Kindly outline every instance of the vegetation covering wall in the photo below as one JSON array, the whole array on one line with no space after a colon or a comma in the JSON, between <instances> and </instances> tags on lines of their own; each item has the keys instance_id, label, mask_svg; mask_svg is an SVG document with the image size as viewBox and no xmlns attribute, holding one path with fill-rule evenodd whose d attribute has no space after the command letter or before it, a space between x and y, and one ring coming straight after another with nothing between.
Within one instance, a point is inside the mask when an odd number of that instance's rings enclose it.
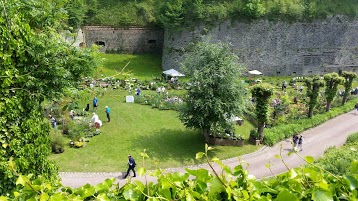
<instances>
[{"instance_id":1,"label":"vegetation covering wall","mask_svg":"<svg viewBox=\"0 0 358 201\"><path fill-rule=\"evenodd\" d=\"M356 17L358 13L358 2L354 0L342 0L340 1L334 0L274 0L267 1L261 0L133 0L70 0L67 7L70 15L70 23L73 27L77 27L82 24L89 25L129 26L155 26L159 25L167 27L177 27L188 22L203 21L212 22L213 20L228 19L249 19L264 18L277 19L300 20L308 20L318 18L323 18L329 15L336 14L341 14L353 17Z\"/></svg>"}]
</instances>

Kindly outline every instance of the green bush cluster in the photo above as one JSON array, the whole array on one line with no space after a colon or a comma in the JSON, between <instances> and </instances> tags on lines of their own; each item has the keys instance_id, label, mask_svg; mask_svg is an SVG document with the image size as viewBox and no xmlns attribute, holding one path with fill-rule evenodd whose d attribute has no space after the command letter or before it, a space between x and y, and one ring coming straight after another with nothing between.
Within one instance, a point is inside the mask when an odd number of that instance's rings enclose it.
<instances>
[{"instance_id":1,"label":"green bush cluster","mask_svg":"<svg viewBox=\"0 0 358 201\"><path fill-rule=\"evenodd\" d=\"M314 163L318 164L321 167L330 172L337 175L344 175L349 173L349 169L346 167L349 167L353 160L358 158L358 151L357 153L358 145L358 133L357 133L350 135L347 139L346 144L342 147L337 148L335 147L331 147L326 150L324 156L319 159Z\"/></svg>"},{"instance_id":2,"label":"green bush cluster","mask_svg":"<svg viewBox=\"0 0 358 201\"><path fill-rule=\"evenodd\" d=\"M347 144L354 143L358 143L358 133L356 133L351 135L347 138L346 142Z\"/></svg>"},{"instance_id":3,"label":"green bush cluster","mask_svg":"<svg viewBox=\"0 0 358 201\"><path fill-rule=\"evenodd\" d=\"M50 138L51 144L50 142L51 148L53 153L60 153L64 152L65 140L64 136L62 134L59 130L55 129L51 129L50 132Z\"/></svg>"},{"instance_id":4,"label":"green bush cluster","mask_svg":"<svg viewBox=\"0 0 358 201\"><path fill-rule=\"evenodd\" d=\"M87 25L133 26L153 26L178 27L184 24L189 24L198 21L211 22L224 19L242 19L251 20L259 18L267 18L276 20L280 19L291 20L309 20L317 18L323 18L329 15L336 14L341 14L349 16L356 17L358 13L358 3L354 0L343 0L339 1L333 0L328 0L324 1L318 0L272 0L268 1L260 0L228 0L216 1L198 0L194 1L190 0L139 0L135 1L119 0L92 0L85 2L78 0L73 0L68 4L67 9L70 15L69 21L72 26L77 26L80 20Z\"/></svg>"},{"instance_id":5,"label":"green bush cluster","mask_svg":"<svg viewBox=\"0 0 358 201\"><path fill-rule=\"evenodd\" d=\"M329 112L315 115L311 118L300 119L288 122L284 124L278 125L274 127L265 129L265 133L264 144L271 146L280 141L287 138L291 137L295 134L303 132L303 131L316 126L334 117L352 110L357 99L353 99L353 100L349 102L345 105L340 107L331 109Z\"/></svg>"}]
</instances>

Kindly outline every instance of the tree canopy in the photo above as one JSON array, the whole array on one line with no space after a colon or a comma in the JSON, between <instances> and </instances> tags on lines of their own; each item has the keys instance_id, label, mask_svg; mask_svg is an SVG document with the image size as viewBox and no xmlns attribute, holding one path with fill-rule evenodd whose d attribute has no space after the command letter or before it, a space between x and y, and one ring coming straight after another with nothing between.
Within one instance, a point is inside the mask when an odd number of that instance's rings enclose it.
<instances>
[{"instance_id":1,"label":"tree canopy","mask_svg":"<svg viewBox=\"0 0 358 201\"><path fill-rule=\"evenodd\" d=\"M337 94L338 89L338 85L343 83L344 81L345 80L336 73L330 73L325 75L324 74L325 86L326 86L325 91L326 101L327 99L326 107L326 111L329 111L330 109L331 102L333 101Z\"/></svg>"},{"instance_id":2,"label":"tree canopy","mask_svg":"<svg viewBox=\"0 0 358 201\"><path fill-rule=\"evenodd\" d=\"M89 75L96 66L95 52L90 49L78 49L65 42L58 31L66 25L61 22L67 21L63 6L62 1L49 1L45 0L29 1L15 0L9 1L1 0L2 16L0 20L0 64L1 68L0 75L0 146L0 184L0 195L15 187L15 179L12 171L8 170L9 160L16 163L16 173L42 175L47 178L57 178L57 166L46 158L51 152L49 144L49 123L44 117L41 103L46 99L51 100L61 95L63 89L76 83L85 75Z\"/></svg>"},{"instance_id":3,"label":"tree canopy","mask_svg":"<svg viewBox=\"0 0 358 201\"><path fill-rule=\"evenodd\" d=\"M273 94L273 87L272 85L265 83L261 83L263 84L258 84L254 85L251 89L252 97L254 98L256 105L255 109L255 113L258 124L258 129L257 131L259 136L259 140L263 142L264 136L263 131L265 124L268 120L269 114L269 103L270 99Z\"/></svg>"},{"instance_id":4,"label":"tree canopy","mask_svg":"<svg viewBox=\"0 0 358 201\"><path fill-rule=\"evenodd\" d=\"M228 44L219 43L217 44L210 44L207 42L197 43L192 52L188 53L182 66L187 75L191 75L190 80L191 85L187 92L185 100L185 106L180 111L180 120L189 128L193 128L202 130L207 134L211 131L223 129L230 127L227 120L234 115L240 114L244 107L244 101L245 93L242 85L239 79L243 68L239 66L237 57L232 53Z\"/></svg>"},{"instance_id":5,"label":"tree canopy","mask_svg":"<svg viewBox=\"0 0 358 201\"><path fill-rule=\"evenodd\" d=\"M318 76L314 76L305 79L305 82L307 86L307 97L309 97L309 101L308 106L309 104L309 110L307 115L310 119L313 115L313 112L315 107L317 106L320 88L324 86L324 81Z\"/></svg>"}]
</instances>

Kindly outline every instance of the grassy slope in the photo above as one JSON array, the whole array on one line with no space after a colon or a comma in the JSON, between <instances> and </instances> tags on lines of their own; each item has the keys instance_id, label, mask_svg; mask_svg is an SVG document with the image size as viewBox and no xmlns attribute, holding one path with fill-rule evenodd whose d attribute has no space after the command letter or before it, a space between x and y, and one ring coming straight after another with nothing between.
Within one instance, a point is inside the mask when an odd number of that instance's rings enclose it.
<instances>
[{"instance_id":1,"label":"grassy slope","mask_svg":"<svg viewBox=\"0 0 358 201\"><path fill-rule=\"evenodd\" d=\"M150 169L154 169L156 160L160 161L159 165L161 168L188 165L192 165L199 162L195 160L195 154L200 151L204 151L204 142L201 135L194 131L185 128L177 117L177 112L173 111L161 111L144 105L124 103L126 91L108 89L103 97L99 96L99 109L98 113L101 120L104 121L104 126L101 128L102 134L91 138L89 143L83 148L77 149L66 147L64 154L54 155L50 156L59 166L61 171L124 171L126 168L126 159L128 154L132 154L139 165L140 161L140 152L146 149L151 158L146 161L146 168ZM153 76L160 76L161 71L160 66L160 57L152 55L141 55L137 56L129 55L103 55L107 59L101 72L106 76L114 74L114 69L120 66L124 66L129 60L131 62L126 69L133 71L133 76L142 79L149 79ZM242 154L249 153L259 148L251 145L242 147L229 147L217 146L212 153L221 159L238 156ZM236 133L248 138L249 132L253 126L246 121L243 127L236 127ZM105 122L106 118L104 109L105 104L111 107L111 123ZM93 94L83 98L81 104L83 106L93 98ZM143 91L143 93L151 93L148 91Z\"/></svg>"}]
</instances>

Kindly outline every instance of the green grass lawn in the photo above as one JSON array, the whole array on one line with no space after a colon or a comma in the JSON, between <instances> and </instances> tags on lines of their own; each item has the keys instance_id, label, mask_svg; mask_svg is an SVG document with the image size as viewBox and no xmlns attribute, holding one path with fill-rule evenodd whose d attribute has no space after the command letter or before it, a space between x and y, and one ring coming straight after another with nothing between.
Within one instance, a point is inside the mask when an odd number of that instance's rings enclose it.
<instances>
[{"instance_id":1,"label":"green grass lawn","mask_svg":"<svg viewBox=\"0 0 358 201\"><path fill-rule=\"evenodd\" d=\"M185 128L177 117L177 112L168 110L162 111L157 109L153 109L149 106L132 103L124 103L126 91L108 90L103 97L99 96L99 107L97 113L104 124L101 128L102 133L100 135L90 138L90 142L84 147L79 149L66 147L64 153L50 156L59 166L61 171L124 171L126 167L127 154L132 154L139 164L140 160L140 152L146 149L150 158L146 160L146 168L151 169L156 168L155 161L159 161L158 166L162 168L190 165L202 162L194 160L197 152L204 151L204 141L202 137L198 132L191 130ZM246 145L243 147L232 147L216 146L213 152L216 156L222 159L238 156L244 154L249 153L259 148L252 145ZM236 132L248 138L249 130L253 127L250 123L245 122L244 126L236 126ZM104 108L105 104L111 107L111 122L107 123Z\"/></svg>"},{"instance_id":2,"label":"green grass lawn","mask_svg":"<svg viewBox=\"0 0 358 201\"><path fill-rule=\"evenodd\" d=\"M195 154L204 150L204 138L196 131L185 128L178 118L178 112L169 110L162 111L149 106L132 103L125 103L125 96L129 93L126 91L109 89L97 95L95 91L83 95L79 102L81 107L85 107L86 103L90 103L95 95L99 98L99 102L98 115L105 124L101 128L101 134L90 139L84 148L71 148L67 145L64 153L53 155L49 158L56 161L61 171L95 172L100 171L125 171L127 167L127 155L130 154L135 158L138 164L141 164L140 154L145 148L150 158L146 159L145 166L148 170L157 168L156 161L158 161L158 168L185 166L203 162L195 160ZM127 62L132 61L126 68L126 72L132 72L131 77L150 80L153 77L161 77L160 57L157 55L111 55L107 54L103 55L106 59L100 72L105 76L109 76L115 74L120 71ZM244 147L215 146L211 154L223 159L238 156L255 151L261 147L250 145L246 139ZM248 139L250 130L254 127L249 122L245 122L243 126L236 126L236 133ZM111 109L111 122L107 124L104 109L107 104ZM177 91L171 90L168 94L181 94L185 91ZM152 91L144 91L143 89L142 93L147 94L152 94L156 92Z\"/></svg>"},{"instance_id":3,"label":"green grass lawn","mask_svg":"<svg viewBox=\"0 0 358 201\"><path fill-rule=\"evenodd\" d=\"M155 54L143 54L139 55L123 54L102 54L104 61L103 66L98 68L95 74L99 77L104 76L103 77L116 75L123 70L124 74L116 76L114 77L122 79L126 76L127 77L131 77L136 78L142 80L149 80L154 77L161 77L162 68L161 67L161 55Z\"/></svg>"}]
</instances>

